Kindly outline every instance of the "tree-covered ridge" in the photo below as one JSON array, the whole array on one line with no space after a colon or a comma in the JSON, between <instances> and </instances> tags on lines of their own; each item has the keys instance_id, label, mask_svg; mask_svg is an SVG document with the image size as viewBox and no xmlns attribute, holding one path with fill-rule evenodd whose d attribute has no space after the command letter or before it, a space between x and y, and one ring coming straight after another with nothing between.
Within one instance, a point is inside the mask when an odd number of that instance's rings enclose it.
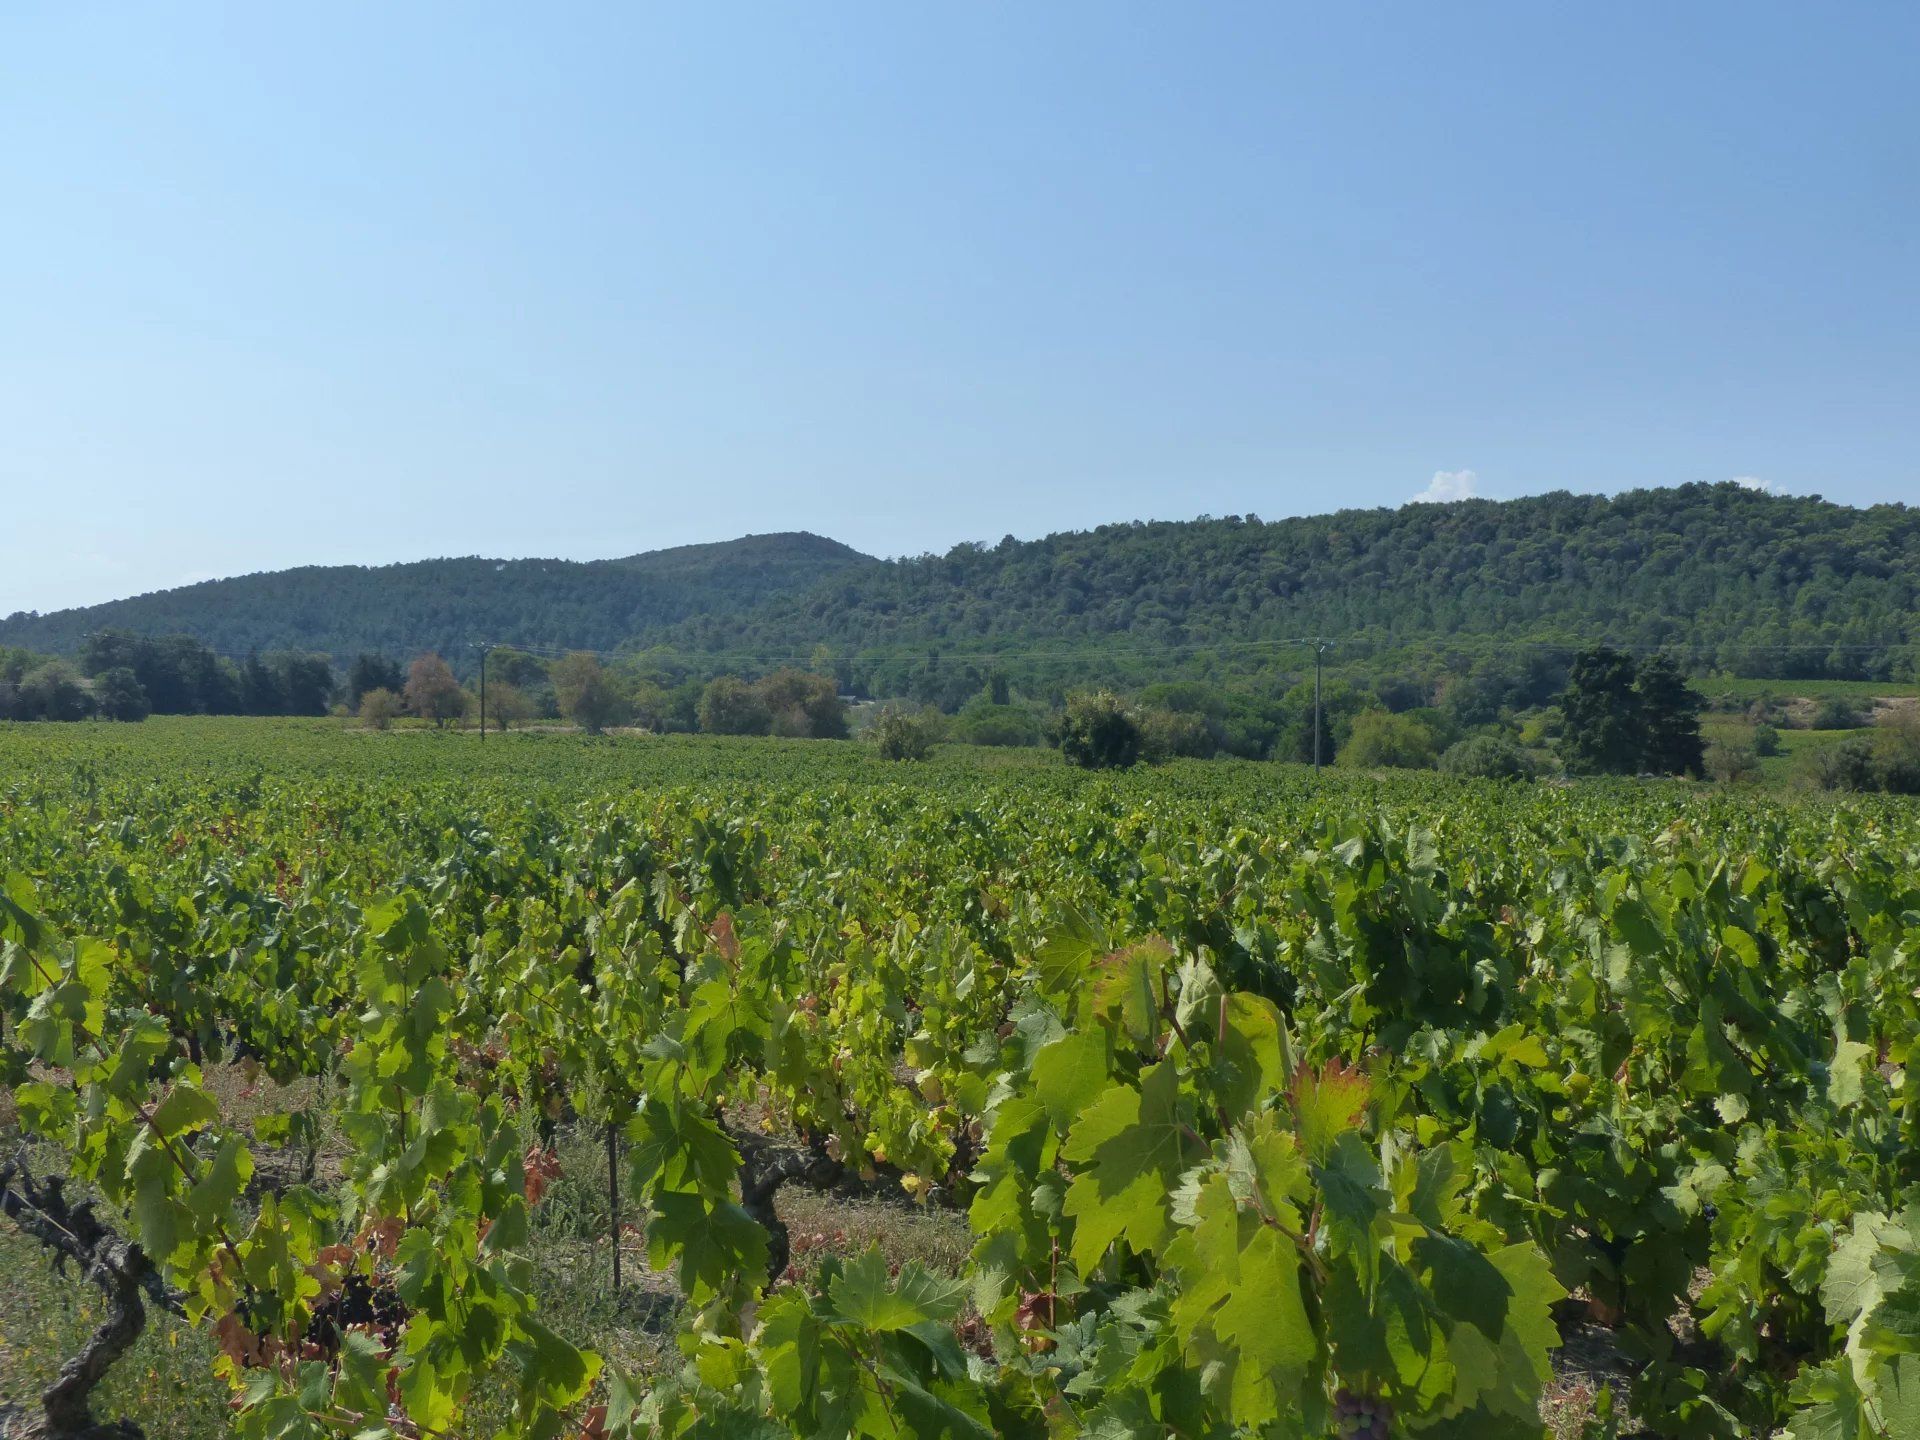
<instances>
[{"instance_id":1,"label":"tree-covered ridge","mask_svg":"<svg viewBox=\"0 0 1920 1440\"><path fill-rule=\"evenodd\" d=\"M1412 648L1471 636L1674 648L1690 659L1750 674L1888 676L1913 662L1888 650L1920 640L1920 510L1898 504L1858 510L1812 497L1772 496L1729 483L1596 496L1561 492L1511 501L1474 500L1262 522L1253 516L1112 525L1025 542L1008 539L838 574L805 593L778 597L748 611L693 620L675 632L681 643L718 649L779 651L824 642L844 653L946 647L975 650L1092 645L1122 636L1139 648L1196 647L1320 633L1373 649Z\"/></svg>"},{"instance_id":2,"label":"tree-covered ridge","mask_svg":"<svg viewBox=\"0 0 1920 1440\"><path fill-rule=\"evenodd\" d=\"M318 651L344 657L366 651L406 657L427 649L463 657L473 642L485 640L537 647L611 648L635 635L697 615L724 614L811 584L835 572L874 563L840 542L803 532L749 536L723 543L683 546L608 561L437 559L385 566L316 566L224 579L46 615L19 613L0 621L0 643L60 654L76 653L88 633L114 628L149 635L188 635L229 656L280 650Z\"/></svg>"},{"instance_id":3,"label":"tree-covered ridge","mask_svg":"<svg viewBox=\"0 0 1920 1440\"><path fill-rule=\"evenodd\" d=\"M969 654L1004 653L1009 660L932 688L956 704L999 667L1031 687L1090 680L1136 686L1182 676L1264 684L1300 672L1301 652L1272 643L1314 632L1340 639L1336 662L1366 662L1381 673L1438 675L1518 641L1563 646L1556 663L1595 643L1671 649L1686 667L1752 676L1910 679L1920 668L1920 510L1900 504L1857 509L1810 497L1771 496L1730 483L1596 496L1561 492L1511 501L1474 500L1262 522L1253 516L1128 523L883 562L813 534L767 535L605 561L444 559L377 568L315 567L214 582L78 610L0 620L0 644L72 655L86 633L114 627L152 635L187 634L231 657L264 651L446 655L461 671L476 639L542 649L667 648L699 670L759 675L828 647L843 685L866 692L921 694L911 670L940 654L950 672Z\"/></svg>"}]
</instances>

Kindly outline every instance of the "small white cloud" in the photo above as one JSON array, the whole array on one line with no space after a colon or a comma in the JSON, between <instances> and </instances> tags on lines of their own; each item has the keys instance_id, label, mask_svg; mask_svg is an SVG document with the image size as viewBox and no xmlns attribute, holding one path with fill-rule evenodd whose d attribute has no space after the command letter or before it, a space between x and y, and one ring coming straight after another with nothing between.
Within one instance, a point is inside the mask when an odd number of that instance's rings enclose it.
<instances>
[{"instance_id":1,"label":"small white cloud","mask_svg":"<svg viewBox=\"0 0 1920 1440\"><path fill-rule=\"evenodd\" d=\"M1770 495L1784 495L1789 493L1784 485L1751 475L1733 476L1733 483L1754 491Z\"/></svg>"},{"instance_id":2,"label":"small white cloud","mask_svg":"<svg viewBox=\"0 0 1920 1440\"><path fill-rule=\"evenodd\" d=\"M1473 498L1479 494L1477 474L1469 468L1455 471L1436 471L1425 490L1411 497L1410 503L1444 503Z\"/></svg>"}]
</instances>

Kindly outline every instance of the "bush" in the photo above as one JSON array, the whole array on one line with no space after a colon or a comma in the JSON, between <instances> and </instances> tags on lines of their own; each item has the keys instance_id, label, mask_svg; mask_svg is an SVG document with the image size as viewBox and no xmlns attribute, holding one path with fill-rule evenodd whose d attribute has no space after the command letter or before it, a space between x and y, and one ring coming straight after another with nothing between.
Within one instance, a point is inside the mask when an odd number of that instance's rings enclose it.
<instances>
[{"instance_id":1,"label":"bush","mask_svg":"<svg viewBox=\"0 0 1920 1440\"><path fill-rule=\"evenodd\" d=\"M1755 725L1751 740L1753 752L1759 757L1770 757L1778 755L1781 750L1781 742L1778 729L1771 723L1762 722Z\"/></svg>"},{"instance_id":2,"label":"bush","mask_svg":"<svg viewBox=\"0 0 1920 1440\"><path fill-rule=\"evenodd\" d=\"M1060 725L1060 748L1067 761L1083 768L1128 768L1140 758L1143 740L1140 724L1131 710L1111 691L1077 691L1068 696Z\"/></svg>"},{"instance_id":3,"label":"bush","mask_svg":"<svg viewBox=\"0 0 1920 1440\"><path fill-rule=\"evenodd\" d=\"M1896 720L1881 728L1876 738L1876 769L1881 789L1889 793L1908 795L1920 794L1920 712L1909 709Z\"/></svg>"},{"instance_id":4,"label":"bush","mask_svg":"<svg viewBox=\"0 0 1920 1440\"><path fill-rule=\"evenodd\" d=\"M882 757L891 761L923 761L927 759L935 742L939 739L942 719L938 711L890 703L882 709L868 731L868 736Z\"/></svg>"},{"instance_id":5,"label":"bush","mask_svg":"<svg viewBox=\"0 0 1920 1440\"><path fill-rule=\"evenodd\" d=\"M1522 780L1531 778L1534 772L1532 761L1523 749L1502 737L1491 735L1480 735L1461 740L1446 750L1439 760L1440 771L1454 776L1506 780Z\"/></svg>"},{"instance_id":6,"label":"bush","mask_svg":"<svg viewBox=\"0 0 1920 1440\"><path fill-rule=\"evenodd\" d=\"M1759 758L1754 747L1736 742L1716 741L1707 747L1704 756L1704 767L1707 775L1714 780L1723 783L1740 783L1756 779L1760 772Z\"/></svg>"},{"instance_id":7,"label":"bush","mask_svg":"<svg viewBox=\"0 0 1920 1440\"><path fill-rule=\"evenodd\" d=\"M384 687L377 687L362 694L358 713L362 724L370 728L383 731L389 729L392 722L403 710L402 698L391 690Z\"/></svg>"},{"instance_id":8,"label":"bush","mask_svg":"<svg viewBox=\"0 0 1920 1440\"><path fill-rule=\"evenodd\" d=\"M1909 711L1871 735L1858 734L1814 752L1811 765L1815 781L1824 788L1909 795L1920 794L1920 714Z\"/></svg>"},{"instance_id":9,"label":"bush","mask_svg":"<svg viewBox=\"0 0 1920 1440\"><path fill-rule=\"evenodd\" d=\"M1341 765L1365 768L1432 768L1436 759L1433 732L1423 723L1412 716L1371 709L1355 717L1349 739L1340 752L1338 761Z\"/></svg>"},{"instance_id":10,"label":"bush","mask_svg":"<svg viewBox=\"0 0 1920 1440\"><path fill-rule=\"evenodd\" d=\"M1813 753L1812 768L1817 782L1822 788L1858 791L1871 791L1880 789L1873 744L1866 736L1854 736Z\"/></svg>"},{"instance_id":11,"label":"bush","mask_svg":"<svg viewBox=\"0 0 1920 1440\"><path fill-rule=\"evenodd\" d=\"M1821 699L1815 707L1810 728L1817 730L1860 729L1866 722L1857 708L1846 698L1839 696L1829 696Z\"/></svg>"}]
</instances>

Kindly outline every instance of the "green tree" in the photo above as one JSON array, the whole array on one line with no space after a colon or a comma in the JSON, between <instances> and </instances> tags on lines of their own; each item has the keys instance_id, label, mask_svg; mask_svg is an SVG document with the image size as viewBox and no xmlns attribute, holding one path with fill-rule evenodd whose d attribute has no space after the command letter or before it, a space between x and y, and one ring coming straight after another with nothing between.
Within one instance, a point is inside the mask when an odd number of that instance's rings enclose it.
<instances>
[{"instance_id":1,"label":"green tree","mask_svg":"<svg viewBox=\"0 0 1920 1440\"><path fill-rule=\"evenodd\" d=\"M327 713L334 688L334 677L330 661L323 655L298 652L280 652L272 656L269 661L285 713L296 715L323 715Z\"/></svg>"},{"instance_id":2,"label":"green tree","mask_svg":"<svg viewBox=\"0 0 1920 1440\"><path fill-rule=\"evenodd\" d=\"M1368 710L1355 717L1347 743L1339 753L1338 763L1344 766L1364 768L1431 768L1437 759L1434 737L1430 728L1412 716L1381 710Z\"/></svg>"},{"instance_id":3,"label":"green tree","mask_svg":"<svg viewBox=\"0 0 1920 1440\"><path fill-rule=\"evenodd\" d=\"M1041 719L1030 706L994 702L988 693L983 693L968 702L953 719L950 731L952 738L963 743L987 746L1032 746L1041 744L1044 737Z\"/></svg>"},{"instance_id":4,"label":"green tree","mask_svg":"<svg viewBox=\"0 0 1920 1440\"><path fill-rule=\"evenodd\" d=\"M1640 769L1646 749L1646 723L1633 658L1606 646L1581 653L1574 661L1559 705L1564 719L1560 745L1567 771L1578 774L1631 774Z\"/></svg>"},{"instance_id":5,"label":"green tree","mask_svg":"<svg viewBox=\"0 0 1920 1440\"><path fill-rule=\"evenodd\" d=\"M698 722L701 732L726 735L763 735L770 732L771 714L759 690L737 677L722 675L710 681L701 694L698 709Z\"/></svg>"},{"instance_id":6,"label":"green tree","mask_svg":"<svg viewBox=\"0 0 1920 1440\"><path fill-rule=\"evenodd\" d=\"M20 684L18 704L24 718L54 721L76 721L86 718L92 709L93 700L80 676L65 662L54 659L25 674Z\"/></svg>"},{"instance_id":7,"label":"green tree","mask_svg":"<svg viewBox=\"0 0 1920 1440\"><path fill-rule=\"evenodd\" d=\"M627 715L627 699L613 678L592 653L575 652L552 664L549 672L558 705L562 713L587 734L598 734L608 727L620 723Z\"/></svg>"},{"instance_id":8,"label":"green tree","mask_svg":"<svg viewBox=\"0 0 1920 1440\"><path fill-rule=\"evenodd\" d=\"M503 732L509 730L514 724L523 723L532 718L535 713L533 702L518 686L503 682L488 685L486 700L486 721L496 729Z\"/></svg>"},{"instance_id":9,"label":"green tree","mask_svg":"<svg viewBox=\"0 0 1920 1440\"><path fill-rule=\"evenodd\" d=\"M283 710L283 697L275 676L266 662L257 653L250 655L241 665L238 676L239 705L243 713L260 716L281 714Z\"/></svg>"},{"instance_id":10,"label":"green tree","mask_svg":"<svg viewBox=\"0 0 1920 1440\"><path fill-rule=\"evenodd\" d=\"M144 720L151 712L150 701L133 670L125 665L102 670L93 679L93 700L99 714L110 720L136 722Z\"/></svg>"},{"instance_id":11,"label":"green tree","mask_svg":"<svg viewBox=\"0 0 1920 1440\"><path fill-rule=\"evenodd\" d=\"M798 738L845 738L848 732L846 710L831 676L785 667L762 679L756 688L770 717L770 726L774 734Z\"/></svg>"},{"instance_id":12,"label":"green tree","mask_svg":"<svg viewBox=\"0 0 1920 1440\"><path fill-rule=\"evenodd\" d=\"M1181 757L1206 759L1215 755L1218 748L1214 733L1205 717L1195 713L1158 707L1145 707L1138 712L1143 754L1151 761L1158 762Z\"/></svg>"},{"instance_id":13,"label":"green tree","mask_svg":"<svg viewBox=\"0 0 1920 1440\"><path fill-rule=\"evenodd\" d=\"M1084 768L1126 768L1137 762L1141 754L1143 738L1138 719L1119 697L1106 690L1074 692L1068 696L1060 725L1060 748L1068 762Z\"/></svg>"},{"instance_id":14,"label":"green tree","mask_svg":"<svg viewBox=\"0 0 1920 1440\"><path fill-rule=\"evenodd\" d=\"M467 696L447 664L437 653L430 652L417 657L411 664L404 694L407 707L416 716L430 720L439 728L464 713Z\"/></svg>"},{"instance_id":15,"label":"green tree","mask_svg":"<svg viewBox=\"0 0 1920 1440\"><path fill-rule=\"evenodd\" d=\"M1641 761L1642 767L1660 774L1684 774L1702 776L1705 750L1699 718L1705 699L1689 685L1677 664L1670 657L1660 653L1641 662L1635 682L1645 734Z\"/></svg>"}]
</instances>

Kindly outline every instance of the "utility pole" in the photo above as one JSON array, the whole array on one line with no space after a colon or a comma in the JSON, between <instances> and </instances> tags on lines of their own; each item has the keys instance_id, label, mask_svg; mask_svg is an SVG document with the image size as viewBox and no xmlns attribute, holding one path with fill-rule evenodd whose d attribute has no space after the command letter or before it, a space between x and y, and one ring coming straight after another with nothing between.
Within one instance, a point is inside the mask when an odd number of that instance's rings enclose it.
<instances>
[{"instance_id":1,"label":"utility pole","mask_svg":"<svg viewBox=\"0 0 1920 1440\"><path fill-rule=\"evenodd\" d=\"M1322 659L1325 651L1333 643L1316 637L1312 642L1315 656L1315 688L1313 742L1313 763L1316 776L1321 766L1322 704Z\"/></svg>"},{"instance_id":2,"label":"utility pole","mask_svg":"<svg viewBox=\"0 0 1920 1440\"><path fill-rule=\"evenodd\" d=\"M476 643L474 648L480 649L480 674L479 693L480 715L480 740L483 745L486 735L486 662L492 646Z\"/></svg>"}]
</instances>

